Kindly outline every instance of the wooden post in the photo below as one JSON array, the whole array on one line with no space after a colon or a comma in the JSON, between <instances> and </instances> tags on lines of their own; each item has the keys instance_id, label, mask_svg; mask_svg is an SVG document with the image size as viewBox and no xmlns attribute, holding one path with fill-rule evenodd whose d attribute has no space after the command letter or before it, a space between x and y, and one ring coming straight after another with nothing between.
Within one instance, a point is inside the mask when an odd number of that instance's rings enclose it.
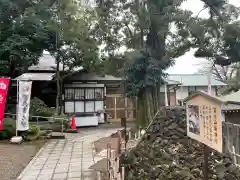
<instances>
[{"instance_id":1,"label":"wooden post","mask_svg":"<svg viewBox=\"0 0 240 180\"><path fill-rule=\"evenodd\" d=\"M107 144L107 180L110 180L110 166L111 152L111 148L109 144Z\"/></svg>"},{"instance_id":2,"label":"wooden post","mask_svg":"<svg viewBox=\"0 0 240 180\"><path fill-rule=\"evenodd\" d=\"M97 180L101 180L101 172L97 172Z\"/></svg>"},{"instance_id":3,"label":"wooden post","mask_svg":"<svg viewBox=\"0 0 240 180\"><path fill-rule=\"evenodd\" d=\"M204 144L204 159L203 174L203 180L208 180L208 173L209 175L208 168L208 164L209 150L210 150L208 146Z\"/></svg>"},{"instance_id":4,"label":"wooden post","mask_svg":"<svg viewBox=\"0 0 240 180\"><path fill-rule=\"evenodd\" d=\"M236 153L235 148L236 147L232 146L233 153L233 157L234 165L238 164L237 163Z\"/></svg>"},{"instance_id":5,"label":"wooden post","mask_svg":"<svg viewBox=\"0 0 240 180\"><path fill-rule=\"evenodd\" d=\"M128 132L129 135L128 136L129 138L127 139L131 140L131 133L132 133L130 129Z\"/></svg>"},{"instance_id":6,"label":"wooden post","mask_svg":"<svg viewBox=\"0 0 240 180\"><path fill-rule=\"evenodd\" d=\"M136 141L137 137L137 132L135 132L135 137L134 137Z\"/></svg>"},{"instance_id":7,"label":"wooden post","mask_svg":"<svg viewBox=\"0 0 240 180\"><path fill-rule=\"evenodd\" d=\"M121 178L121 180L124 180L125 178L125 168L124 167L120 168L122 169Z\"/></svg>"}]
</instances>

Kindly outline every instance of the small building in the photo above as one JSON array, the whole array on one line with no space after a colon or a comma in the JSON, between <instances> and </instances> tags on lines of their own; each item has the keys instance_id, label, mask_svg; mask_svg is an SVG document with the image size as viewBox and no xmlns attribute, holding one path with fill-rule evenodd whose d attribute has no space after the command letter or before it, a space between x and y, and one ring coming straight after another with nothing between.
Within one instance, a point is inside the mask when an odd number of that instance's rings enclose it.
<instances>
[{"instance_id":1,"label":"small building","mask_svg":"<svg viewBox=\"0 0 240 180\"><path fill-rule=\"evenodd\" d=\"M240 89L239 91L220 97L223 101L234 102L236 103L234 104L230 104L226 105L223 107L223 111L225 115L226 119L226 122L229 122L235 124L240 124Z\"/></svg>"},{"instance_id":2,"label":"small building","mask_svg":"<svg viewBox=\"0 0 240 180\"><path fill-rule=\"evenodd\" d=\"M108 113L108 117L113 121L120 121L121 117L126 117L128 121L136 119L137 103L137 98L131 98L131 99L124 97L123 86L122 88L123 80L120 78L109 75L101 76L94 73L87 73L79 69L70 76L65 79L63 84L62 109L63 113L68 114L75 114L77 123L81 118L81 125L97 125L98 123L96 119L95 114L103 110ZM51 106L55 106L56 98L56 82L54 78L56 66L55 59L49 54L44 54L40 59L38 65L29 67L28 72L25 73L14 79L17 80L32 80L33 82L32 97L36 96L41 98L47 104ZM160 104L163 106L167 104L171 105L175 105L176 100L175 97L175 91L180 82L166 80L166 84L164 86L166 91L161 92ZM60 72L62 69L62 65L60 65ZM44 90L44 93L40 92ZM168 98L165 98L167 94Z\"/></svg>"},{"instance_id":3,"label":"small building","mask_svg":"<svg viewBox=\"0 0 240 180\"><path fill-rule=\"evenodd\" d=\"M71 76L66 79L64 83L64 113L73 113L82 118L83 116L87 116L91 117L99 111L105 111L111 119L111 121L115 121L120 122L121 117L126 117L130 121L136 119L137 107L137 97L128 98L124 96L123 81L121 78L116 77L109 75L100 76L94 73L86 73L82 72L78 72ZM166 89L171 89L174 93L174 89L178 83L173 81L166 81ZM165 105L165 93L163 92L159 101L163 105ZM171 103L171 99L169 99L169 103ZM175 99L172 100L174 103Z\"/></svg>"},{"instance_id":4,"label":"small building","mask_svg":"<svg viewBox=\"0 0 240 180\"><path fill-rule=\"evenodd\" d=\"M120 117L126 117L128 121L136 119L137 103L137 98L131 98L131 99L124 97L123 87L122 89L123 79L109 75L101 76L94 73L86 73L77 69L75 73L65 79L63 87L62 108L63 112L67 114L75 114L77 119L81 118L83 123L84 120L89 121L88 117L92 117L99 111L106 111L113 122L114 121L120 121ZM32 80L33 82L32 97L36 96L41 98L44 102L54 108L56 101L56 82L54 78L56 66L55 59L49 54L44 54L40 59L38 65L29 67L28 72L24 73L14 80ZM195 90L207 90L207 75L170 75L165 80L166 83L160 88L160 97L159 101L161 106L171 106L180 105L179 103L192 92L190 89ZM215 92L217 88L224 84L214 80L212 80L213 92ZM60 65L60 70L62 70L62 65ZM95 120L95 125L97 125L96 118Z\"/></svg>"},{"instance_id":5,"label":"small building","mask_svg":"<svg viewBox=\"0 0 240 180\"><path fill-rule=\"evenodd\" d=\"M193 93L197 91L203 91L207 92L208 90L208 75L206 74L171 74L167 77L169 81L170 80L177 82L179 82L180 86L176 90L175 96L176 98L176 105L181 105L183 104L182 101ZM212 77L211 82L212 91L211 94L215 96L218 96L218 89L224 86L226 86L226 84L217 80Z\"/></svg>"}]
</instances>

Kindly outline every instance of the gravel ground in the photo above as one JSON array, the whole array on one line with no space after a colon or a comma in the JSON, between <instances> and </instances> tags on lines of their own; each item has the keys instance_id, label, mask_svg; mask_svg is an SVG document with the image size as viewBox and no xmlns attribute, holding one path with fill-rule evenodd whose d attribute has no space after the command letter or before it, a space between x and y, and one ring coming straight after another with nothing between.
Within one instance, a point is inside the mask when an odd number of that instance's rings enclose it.
<instances>
[{"instance_id":1,"label":"gravel ground","mask_svg":"<svg viewBox=\"0 0 240 180\"><path fill-rule=\"evenodd\" d=\"M43 141L36 141L38 142L30 143L24 143L20 145L16 145L10 144L7 142L0 142L0 163L1 161L0 170L0 180L15 180L20 173L29 162L34 156L44 143Z\"/></svg>"}]
</instances>

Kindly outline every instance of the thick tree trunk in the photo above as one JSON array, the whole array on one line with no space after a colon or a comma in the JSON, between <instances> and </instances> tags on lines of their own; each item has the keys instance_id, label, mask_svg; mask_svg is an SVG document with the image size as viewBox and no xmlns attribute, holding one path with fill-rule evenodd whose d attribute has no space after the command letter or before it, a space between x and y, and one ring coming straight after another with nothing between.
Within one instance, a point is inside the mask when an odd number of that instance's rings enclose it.
<instances>
[{"instance_id":1,"label":"thick tree trunk","mask_svg":"<svg viewBox=\"0 0 240 180\"><path fill-rule=\"evenodd\" d=\"M137 126L140 127L146 127L152 120L155 114L158 110L159 106L159 97L157 91L158 87L154 88L146 88L146 90L141 97L138 97L138 101L137 110L138 108L137 115Z\"/></svg>"}]
</instances>

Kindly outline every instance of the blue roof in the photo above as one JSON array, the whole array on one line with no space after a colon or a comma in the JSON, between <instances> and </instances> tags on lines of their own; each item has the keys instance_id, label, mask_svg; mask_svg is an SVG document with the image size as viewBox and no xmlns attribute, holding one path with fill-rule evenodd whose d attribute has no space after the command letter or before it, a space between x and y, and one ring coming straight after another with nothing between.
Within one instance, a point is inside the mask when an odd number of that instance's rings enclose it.
<instances>
[{"instance_id":1,"label":"blue roof","mask_svg":"<svg viewBox=\"0 0 240 180\"><path fill-rule=\"evenodd\" d=\"M208 75L204 74L170 74L167 78L167 79L180 82L181 84L182 82L182 86L208 86ZM212 77L211 84L212 82L212 86L225 86L226 84L222 82L217 80Z\"/></svg>"}]
</instances>

